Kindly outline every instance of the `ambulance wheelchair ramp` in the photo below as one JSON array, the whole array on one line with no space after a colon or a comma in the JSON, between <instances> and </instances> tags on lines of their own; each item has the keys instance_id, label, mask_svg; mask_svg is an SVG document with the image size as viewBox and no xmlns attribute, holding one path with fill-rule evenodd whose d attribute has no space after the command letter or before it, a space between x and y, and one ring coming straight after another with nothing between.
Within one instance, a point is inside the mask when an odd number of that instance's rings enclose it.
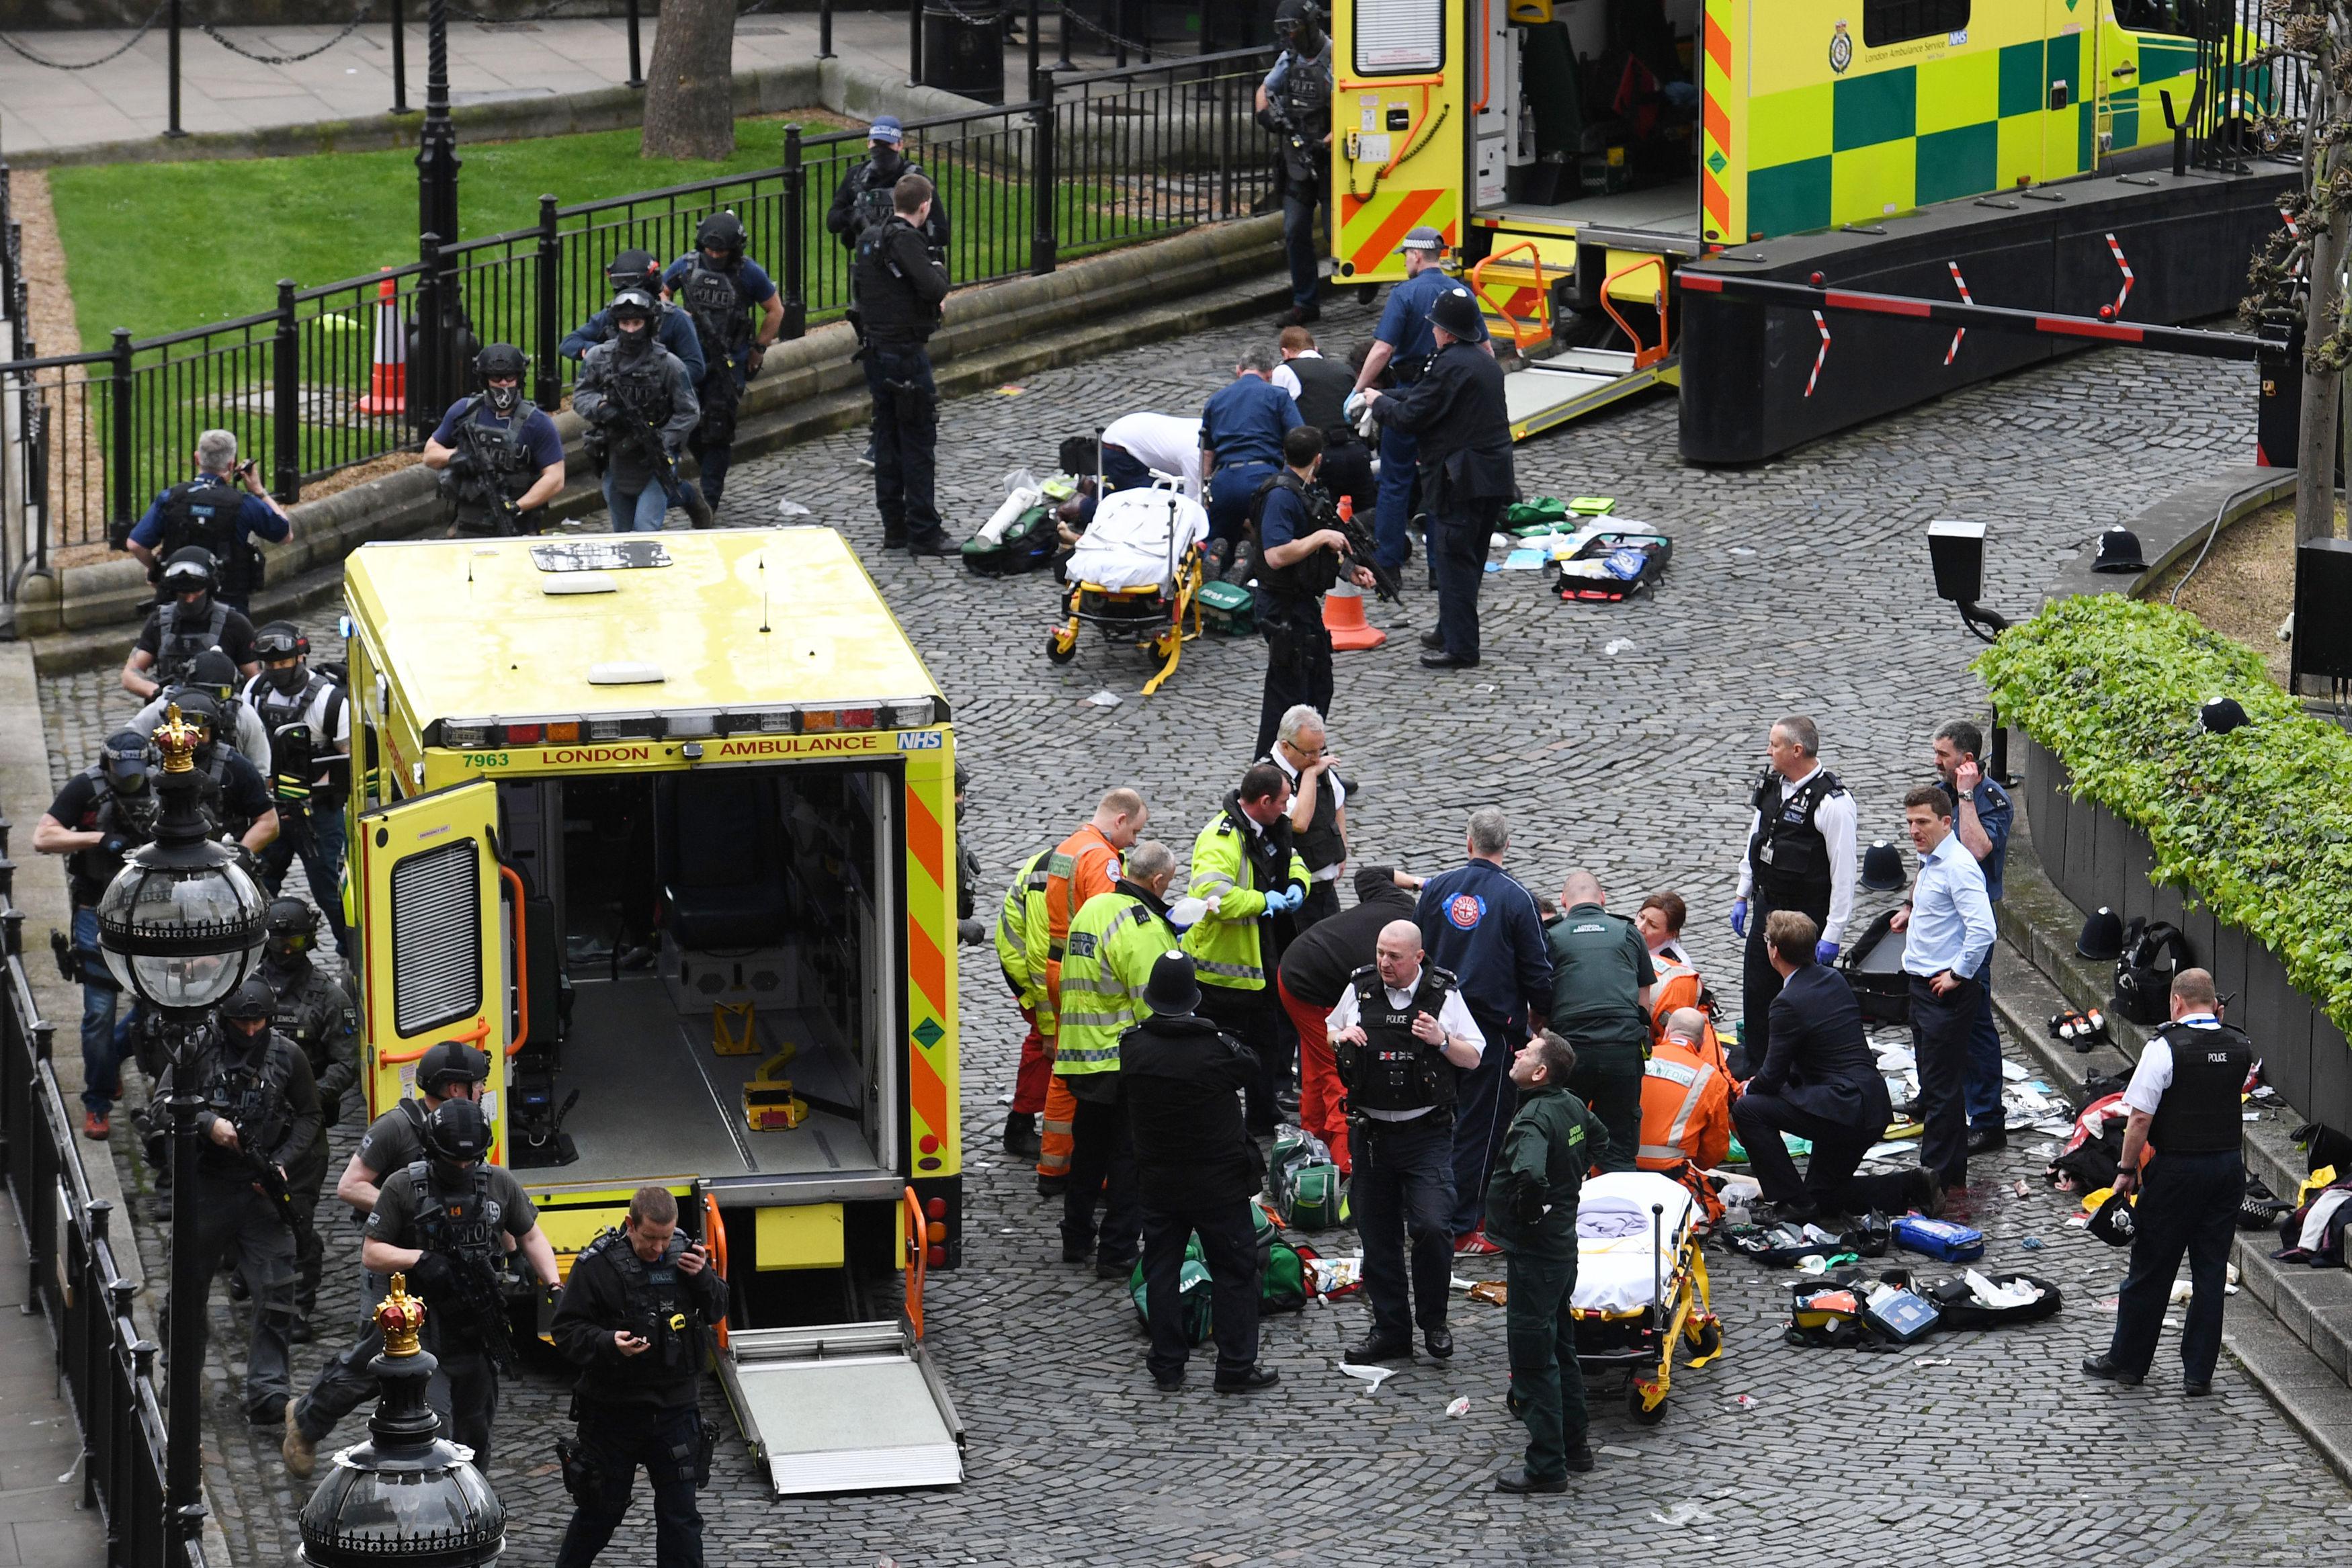
<instances>
[{"instance_id":1,"label":"ambulance wheelchair ramp","mask_svg":"<svg viewBox=\"0 0 2352 1568\"><path fill-rule=\"evenodd\" d=\"M919 1343L899 1322L872 1322L800 1327L730 1331L719 1369L748 1442L780 1496L899 1490L961 1484L964 1431L947 1390Z\"/></svg>"},{"instance_id":2,"label":"ambulance wheelchair ramp","mask_svg":"<svg viewBox=\"0 0 2352 1568\"><path fill-rule=\"evenodd\" d=\"M1505 376L1507 412L1515 442L1609 406L1652 387L1679 384L1679 359L1673 354L1637 369L1634 352L1580 348L1526 361Z\"/></svg>"}]
</instances>

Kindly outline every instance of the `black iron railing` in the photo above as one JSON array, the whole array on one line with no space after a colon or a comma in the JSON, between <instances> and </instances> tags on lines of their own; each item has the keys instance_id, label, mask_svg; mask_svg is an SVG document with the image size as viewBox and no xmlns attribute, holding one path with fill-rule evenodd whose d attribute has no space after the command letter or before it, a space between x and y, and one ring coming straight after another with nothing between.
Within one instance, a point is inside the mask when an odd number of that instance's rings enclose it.
<instances>
[{"instance_id":1,"label":"black iron railing","mask_svg":"<svg viewBox=\"0 0 2352 1568\"><path fill-rule=\"evenodd\" d=\"M7 823L0 819L0 1160L23 1233L32 1303L48 1319L56 1343L57 1365L80 1432L82 1504L99 1510L105 1524L107 1568L205 1568L201 1542L183 1543L164 1508L165 1423L158 1374L159 1348L142 1335L131 1316L135 1287L117 1266L110 1203L93 1197L51 1060L53 1026L41 1018L23 964L23 913L14 907Z\"/></svg>"},{"instance_id":2,"label":"black iron railing","mask_svg":"<svg viewBox=\"0 0 2352 1568\"><path fill-rule=\"evenodd\" d=\"M512 341L532 356L537 401L555 407L577 366L557 354L562 337L605 302L607 265L621 250L642 247L667 260L690 253L698 224L716 210L734 210L783 295L787 337L840 314L848 304L850 251L824 224L835 190L866 153L862 131L810 135L785 126L776 167L571 206L545 195L534 225L456 243L421 236L418 262L311 288L283 281L270 310L143 340L118 330L110 349L40 357L13 308L0 371L7 419L0 432L0 588L12 601L25 572L118 545L157 492L187 476L198 434L212 427L232 430L283 503L296 500L304 481L418 445L447 404L470 389L470 360L481 343ZM948 268L958 287L1053 271L1058 262L1246 213L1271 179L1271 140L1255 124L1253 96L1273 51L1253 47L1086 74L1035 72L1025 101L908 123L907 151L935 183L951 220ZM11 249L3 284L19 302L22 280Z\"/></svg>"},{"instance_id":3,"label":"black iron railing","mask_svg":"<svg viewBox=\"0 0 2352 1568\"><path fill-rule=\"evenodd\" d=\"M2189 105L2174 105L2174 122L2190 126L2190 158L2199 168L2245 172L2256 159L2269 156L2301 157L2307 128L2315 64L2310 56L2286 46L2281 17L2259 0L2180 0L2181 13L2195 28L2196 65L2193 116ZM2156 113L2156 105L2142 105L2142 114Z\"/></svg>"}]
</instances>

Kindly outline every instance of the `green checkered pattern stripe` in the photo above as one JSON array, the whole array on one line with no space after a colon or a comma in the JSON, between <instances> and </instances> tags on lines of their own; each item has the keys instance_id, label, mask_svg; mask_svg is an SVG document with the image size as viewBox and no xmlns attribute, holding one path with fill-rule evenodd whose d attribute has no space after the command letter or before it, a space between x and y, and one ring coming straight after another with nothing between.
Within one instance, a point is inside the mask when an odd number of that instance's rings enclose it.
<instances>
[{"instance_id":1,"label":"green checkered pattern stripe","mask_svg":"<svg viewBox=\"0 0 2352 1568\"><path fill-rule=\"evenodd\" d=\"M1756 98L1749 102L1747 229L1771 235L1802 232L2007 187L2021 173L2040 183L2093 167L2097 116L2085 90L2082 37L2070 35L1861 75ZM2191 51L2176 67L2169 49L2143 43L2141 86L2115 89L2110 95L2115 147L2138 142L2138 92L2157 80L2194 68ZM2053 83L2068 84L2068 106L2055 112L2047 107ZM2151 112L2156 136L2163 134L2160 112Z\"/></svg>"}]
</instances>

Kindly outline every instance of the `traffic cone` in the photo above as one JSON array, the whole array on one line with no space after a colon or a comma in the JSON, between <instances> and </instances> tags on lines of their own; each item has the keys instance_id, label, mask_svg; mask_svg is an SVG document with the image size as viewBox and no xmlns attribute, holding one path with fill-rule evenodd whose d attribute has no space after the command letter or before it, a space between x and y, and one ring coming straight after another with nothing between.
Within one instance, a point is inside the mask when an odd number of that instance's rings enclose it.
<instances>
[{"instance_id":1,"label":"traffic cone","mask_svg":"<svg viewBox=\"0 0 2352 1568\"><path fill-rule=\"evenodd\" d=\"M373 308L374 318L370 393L357 402L356 413L374 416L400 414L405 412L405 335L400 317L395 279L388 276L380 280L379 297Z\"/></svg>"},{"instance_id":2,"label":"traffic cone","mask_svg":"<svg viewBox=\"0 0 2352 1568\"><path fill-rule=\"evenodd\" d=\"M1386 642L1388 632L1367 624L1360 591L1342 584L1328 591L1324 599L1324 622L1335 650L1356 651L1379 647Z\"/></svg>"}]
</instances>

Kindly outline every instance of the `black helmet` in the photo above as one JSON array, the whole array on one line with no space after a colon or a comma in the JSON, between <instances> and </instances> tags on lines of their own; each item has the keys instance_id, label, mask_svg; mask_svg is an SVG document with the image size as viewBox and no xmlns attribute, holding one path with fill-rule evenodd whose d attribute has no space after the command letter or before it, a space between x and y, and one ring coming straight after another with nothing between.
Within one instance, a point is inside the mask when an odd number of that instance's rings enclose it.
<instances>
[{"instance_id":1,"label":"black helmet","mask_svg":"<svg viewBox=\"0 0 2352 1568\"><path fill-rule=\"evenodd\" d=\"M1429 318L1433 325L1461 340L1476 340L1482 323L1481 314L1475 300L1466 287L1457 286L1441 294L1431 307Z\"/></svg>"},{"instance_id":2,"label":"black helmet","mask_svg":"<svg viewBox=\"0 0 2352 1568\"><path fill-rule=\"evenodd\" d=\"M439 1098L450 1082L482 1082L488 1078L488 1065L485 1053L462 1041L444 1040L429 1048L419 1061L415 1080L420 1090Z\"/></svg>"},{"instance_id":3,"label":"black helmet","mask_svg":"<svg viewBox=\"0 0 2352 1568\"><path fill-rule=\"evenodd\" d=\"M1906 883L1898 851L1885 841L1875 841L1864 852L1860 878L1862 886L1874 891L1891 891L1904 887Z\"/></svg>"},{"instance_id":4,"label":"black helmet","mask_svg":"<svg viewBox=\"0 0 2352 1568\"><path fill-rule=\"evenodd\" d=\"M252 646L256 657L264 663L289 658L307 658L311 650L307 635L293 622L273 621L257 628Z\"/></svg>"},{"instance_id":5,"label":"black helmet","mask_svg":"<svg viewBox=\"0 0 2352 1568\"><path fill-rule=\"evenodd\" d=\"M170 699L171 706L176 706L184 721L191 725L200 725L215 735L220 728L223 714L222 704L211 692L200 686L191 686L177 690Z\"/></svg>"},{"instance_id":6,"label":"black helmet","mask_svg":"<svg viewBox=\"0 0 2352 1568\"><path fill-rule=\"evenodd\" d=\"M658 308L654 297L640 286L621 289L607 309L608 318L616 322L625 317L632 317L650 322L658 315Z\"/></svg>"},{"instance_id":7,"label":"black helmet","mask_svg":"<svg viewBox=\"0 0 2352 1568\"><path fill-rule=\"evenodd\" d=\"M180 684L183 693L191 688L201 689L225 700L233 694L239 680L239 674L236 664L225 652L216 647L197 653L190 664Z\"/></svg>"},{"instance_id":8,"label":"black helmet","mask_svg":"<svg viewBox=\"0 0 2352 1568\"><path fill-rule=\"evenodd\" d=\"M211 551L200 546L188 546L173 553L164 566L162 580L167 591L173 595L194 591L211 592L218 582L216 564Z\"/></svg>"},{"instance_id":9,"label":"black helmet","mask_svg":"<svg viewBox=\"0 0 2352 1568\"><path fill-rule=\"evenodd\" d=\"M219 1014L226 1020L245 1021L270 1019L276 1010L276 997L270 987L258 977L248 977L219 1005Z\"/></svg>"},{"instance_id":10,"label":"black helmet","mask_svg":"<svg viewBox=\"0 0 2352 1568\"><path fill-rule=\"evenodd\" d=\"M492 1143L489 1123L478 1103L469 1100L451 1099L430 1112L421 1131L421 1140L427 1152L440 1161L457 1165L467 1165L484 1158Z\"/></svg>"},{"instance_id":11,"label":"black helmet","mask_svg":"<svg viewBox=\"0 0 2352 1568\"><path fill-rule=\"evenodd\" d=\"M605 274L614 289L647 289L655 286L659 275L659 261L650 251L635 248L620 252L608 266Z\"/></svg>"},{"instance_id":12,"label":"black helmet","mask_svg":"<svg viewBox=\"0 0 2352 1568\"><path fill-rule=\"evenodd\" d=\"M528 361L522 351L513 345L500 342L485 346L477 355L474 363L476 373L486 382L493 377L510 376L520 380L527 373Z\"/></svg>"},{"instance_id":13,"label":"black helmet","mask_svg":"<svg viewBox=\"0 0 2352 1568\"><path fill-rule=\"evenodd\" d=\"M270 953L283 956L304 952L314 944L319 924L319 915L301 900L290 897L278 897L268 904L266 925L268 946Z\"/></svg>"},{"instance_id":14,"label":"black helmet","mask_svg":"<svg viewBox=\"0 0 2352 1568\"><path fill-rule=\"evenodd\" d=\"M135 792L146 789L151 778L151 769L146 758L147 739L137 731L126 729L110 736L100 754L100 765L110 788L119 792Z\"/></svg>"},{"instance_id":15,"label":"black helmet","mask_svg":"<svg viewBox=\"0 0 2352 1568\"><path fill-rule=\"evenodd\" d=\"M2147 570L2141 545L2135 532L2117 524L2103 532L2098 538L2092 570L2100 573L2140 572Z\"/></svg>"},{"instance_id":16,"label":"black helmet","mask_svg":"<svg viewBox=\"0 0 2352 1568\"><path fill-rule=\"evenodd\" d=\"M2114 1247L2127 1247L2133 1243L2136 1234L2136 1215L2132 1201L2125 1196L2112 1193L2098 1209L2092 1214L2087 1228L2091 1235Z\"/></svg>"},{"instance_id":17,"label":"black helmet","mask_svg":"<svg viewBox=\"0 0 2352 1568\"><path fill-rule=\"evenodd\" d=\"M747 243L747 233L741 221L732 211L723 210L706 216L699 224L696 232L697 250L721 250L732 256L741 256Z\"/></svg>"}]
</instances>

